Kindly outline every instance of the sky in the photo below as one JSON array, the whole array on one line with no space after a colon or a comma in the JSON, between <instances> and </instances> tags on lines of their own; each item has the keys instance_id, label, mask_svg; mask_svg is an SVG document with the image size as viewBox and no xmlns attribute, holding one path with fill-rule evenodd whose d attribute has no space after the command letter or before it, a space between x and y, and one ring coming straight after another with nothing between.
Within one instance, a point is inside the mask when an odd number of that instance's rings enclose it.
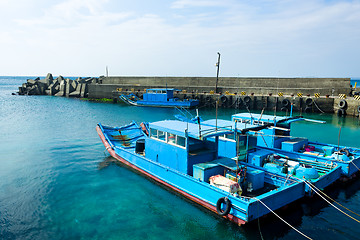
<instances>
[{"instance_id":1,"label":"sky","mask_svg":"<svg viewBox=\"0 0 360 240\"><path fill-rule=\"evenodd\" d=\"M11 0L0 0L0 76L43 76L49 73L66 76L98 76L106 74L106 66L110 76L216 76L216 64L219 52L221 56L219 77L343 77L360 78L360 0L195 0Z\"/></svg>"}]
</instances>

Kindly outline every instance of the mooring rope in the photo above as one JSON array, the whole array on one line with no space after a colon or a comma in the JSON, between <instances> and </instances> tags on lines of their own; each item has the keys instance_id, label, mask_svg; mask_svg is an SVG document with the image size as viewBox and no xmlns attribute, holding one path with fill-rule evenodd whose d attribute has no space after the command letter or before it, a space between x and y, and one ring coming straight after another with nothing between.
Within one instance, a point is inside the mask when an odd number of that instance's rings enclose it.
<instances>
[{"instance_id":1,"label":"mooring rope","mask_svg":"<svg viewBox=\"0 0 360 240\"><path fill-rule=\"evenodd\" d=\"M322 191L314 185L313 184L309 182L310 185L319 192L329 199L329 200L334 202L345 209L356 215L360 216L360 214L357 213L344 206L333 199L329 196L327 195Z\"/></svg>"},{"instance_id":2,"label":"mooring rope","mask_svg":"<svg viewBox=\"0 0 360 240\"><path fill-rule=\"evenodd\" d=\"M357 219L351 216L340 209L326 199L314 188L312 188L312 186L308 183L310 182L304 181L313 191L317 194L325 201L333 207L345 215L357 222L360 223L360 221Z\"/></svg>"},{"instance_id":3,"label":"mooring rope","mask_svg":"<svg viewBox=\"0 0 360 240\"><path fill-rule=\"evenodd\" d=\"M322 113L326 113L325 112L321 110L315 101L313 101L318 110Z\"/></svg>"},{"instance_id":4,"label":"mooring rope","mask_svg":"<svg viewBox=\"0 0 360 240\"><path fill-rule=\"evenodd\" d=\"M264 240L261 230L260 225L260 217L258 217L258 227L260 235L262 240ZM259 204L257 204L258 215L260 215L259 212Z\"/></svg>"},{"instance_id":5,"label":"mooring rope","mask_svg":"<svg viewBox=\"0 0 360 240\"><path fill-rule=\"evenodd\" d=\"M356 167L359 172L360 170L360 168L359 167L354 164L356 163L353 163L353 161L350 162Z\"/></svg>"},{"instance_id":6,"label":"mooring rope","mask_svg":"<svg viewBox=\"0 0 360 240\"><path fill-rule=\"evenodd\" d=\"M264 203L261 200L254 197L254 199L255 199L265 206L266 208L281 220L290 227L297 232L303 236L308 239L313 239L309 237L303 233L298 230L283 219L272 210Z\"/></svg>"}]
</instances>

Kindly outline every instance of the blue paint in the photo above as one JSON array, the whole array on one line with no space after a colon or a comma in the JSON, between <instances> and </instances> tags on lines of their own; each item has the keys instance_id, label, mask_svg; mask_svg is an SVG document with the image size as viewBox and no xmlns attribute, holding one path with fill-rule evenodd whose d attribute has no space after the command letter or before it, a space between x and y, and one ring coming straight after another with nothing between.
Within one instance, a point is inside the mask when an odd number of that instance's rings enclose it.
<instances>
[{"instance_id":1,"label":"blue paint","mask_svg":"<svg viewBox=\"0 0 360 240\"><path fill-rule=\"evenodd\" d=\"M180 91L176 89L169 89L165 88L163 89L147 89L143 96L142 100L133 94L127 95L122 95L118 98L126 103L137 106L141 106L162 107L176 107L189 108L197 106L199 104L199 100L191 99L179 100L178 98L174 98L174 91Z\"/></svg>"},{"instance_id":2,"label":"blue paint","mask_svg":"<svg viewBox=\"0 0 360 240\"><path fill-rule=\"evenodd\" d=\"M218 137L230 132L224 128L203 125L199 130L198 124L172 120L153 122L149 124L150 136L145 135L141 129L136 123L117 128L107 127L99 124L102 134L106 137L105 146L109 144L116 154L114 157L121 158L149 174L156 180L163 181L171 186L181 193L185 193L216 208L217 201L222 197L229 197L232 207L229 214L245 222L252 221L270 212L254 198L247 194L257 190L264 189L259 193L255 194L257 199L261 200L273 210L277 209L304 196L304 183L291 178L286 178L276 174L279 183L265 181L273 187L269 190L278 189L271 192L264 188L265 175L272 176L264 170L256 169L251 165L243 163L236 164L235 159L225 158L218 158ZM240 178L239 183L242 187L242 196L232 194L208 183L209 178L220 173L225 176L227 171L236 174L237 169L244 169L244 175L248 168L249 174L247 179L244 183ZM116 140L131 137L132 140L136 136L145 139L145 149L144 154L137 154L128 142L125 148L123 143ZM186 140L184 145L177 145L179 137ZM257 205L256 211L251 205ZM132 133L137 130L137 134Z\"/></svg>"}]
</instances>

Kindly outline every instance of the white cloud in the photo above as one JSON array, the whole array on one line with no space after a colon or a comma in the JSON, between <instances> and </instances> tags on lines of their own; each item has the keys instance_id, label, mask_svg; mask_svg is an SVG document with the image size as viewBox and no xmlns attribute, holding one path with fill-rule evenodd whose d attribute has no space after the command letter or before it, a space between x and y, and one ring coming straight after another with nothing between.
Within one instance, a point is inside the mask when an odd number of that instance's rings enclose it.
<instances>
[{"instance_id":1,"label":"white cloud","mask_svg":"<svg viewBox=\"0 0 360 240\"><path fill-rule=\"evenodd\" d=\"M142 9L142 13L127 9L120 1L117 9L109 9L108 5L112 1L98 0L66 0L54 5L48 4L34 15L20 14L15 17L16 25L3 26L0 32L0 49L4 57L1 63L7 71L3 75L33 75L50 73L66 75L102 75L107 64L112 75L155 75L212 76L216 73L215 64L218 50L222 53L221 76L345 76L360 76L360 71L356 63L360 51L358 44L360 37L360 1L327 3L322 1L275 1L269 0L255 1L195 1L179 0L170 5L167 13L157 13L152 9ZM15 9L15 4L8 2L8 6Z\"/></svg>"}]
</instances>

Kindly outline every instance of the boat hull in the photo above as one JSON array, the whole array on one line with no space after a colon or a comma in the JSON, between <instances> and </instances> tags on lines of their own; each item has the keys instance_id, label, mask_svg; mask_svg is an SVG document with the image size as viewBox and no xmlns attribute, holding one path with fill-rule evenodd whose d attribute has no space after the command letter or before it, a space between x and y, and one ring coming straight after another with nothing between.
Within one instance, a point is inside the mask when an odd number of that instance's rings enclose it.
<instances>
[{"instance_id":1,"label":"boat hull","mask_svg":"<svg viewBox=\"0 0 360 240\"><path fill-rule=\"evenodd\" d=\"M196 203L214 212L217 212L217 202L220 198L227 197L231 202L232 206L229 214L223 217L239 225L241 225L265 215L270 212L262 203L266 204L270 209L275 210L280 208L304 196L304 189L305 187L303 182L294 182L285 186L284 179L269 179L269 181L277 181L282 180L281 184L278 183L277 186L281 186L275 191L271 191L261 195L256 198L238 197L232 195L227 192L186 174L177 171L159 163L148 159L141 155L131 151L124 149L120 146L117 146L108 139L106 134L104 135L104 127L99 124L97 127L97 131L104 145L110 154L112 156L121 162L156 181L169 188L177 192Z\"/></svg>"}]
</instances>

